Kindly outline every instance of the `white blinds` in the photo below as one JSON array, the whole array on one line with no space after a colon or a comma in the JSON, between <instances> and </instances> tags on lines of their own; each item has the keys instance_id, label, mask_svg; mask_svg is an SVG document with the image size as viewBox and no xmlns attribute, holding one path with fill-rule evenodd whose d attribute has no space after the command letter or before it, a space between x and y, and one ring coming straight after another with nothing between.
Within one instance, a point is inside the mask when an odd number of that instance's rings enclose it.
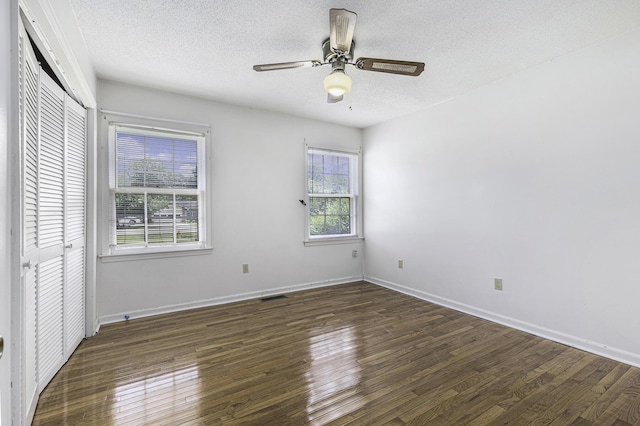
<instances>
[{"instance_id":1,"label":"white blinds","mask_svg":"<svg viewBox=\"0 0 640 426\"><path fill-rule=\"evenodd\" d=\"M120 131L116 130L116 169L117 187L122 188L128 187L167 188L197 188L197 141L193 139L178 138L134 133L130 131Z\"/></svg>"}]
</instances>

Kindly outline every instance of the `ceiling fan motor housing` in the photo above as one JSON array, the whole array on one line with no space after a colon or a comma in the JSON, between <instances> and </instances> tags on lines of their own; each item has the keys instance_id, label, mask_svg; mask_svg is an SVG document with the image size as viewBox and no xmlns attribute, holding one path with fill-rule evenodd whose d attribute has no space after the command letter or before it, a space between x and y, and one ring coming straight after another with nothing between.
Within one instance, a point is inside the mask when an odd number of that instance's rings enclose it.
<instances>
[{"instance_id":1,"label":"ceiling fan motor housing","mask_svg":"<svg viewBox=\"0 0 640 426\"><path fill-rule=\"evenodd\" d=\"M328 37L322 44L323 55L325 63L333 63L339 60L345 63L349 63L353 60L354 54L355 42L352 40L351 45L349 52L333 51L331 47L330 39Z\"/></svg>"}]
</instances>

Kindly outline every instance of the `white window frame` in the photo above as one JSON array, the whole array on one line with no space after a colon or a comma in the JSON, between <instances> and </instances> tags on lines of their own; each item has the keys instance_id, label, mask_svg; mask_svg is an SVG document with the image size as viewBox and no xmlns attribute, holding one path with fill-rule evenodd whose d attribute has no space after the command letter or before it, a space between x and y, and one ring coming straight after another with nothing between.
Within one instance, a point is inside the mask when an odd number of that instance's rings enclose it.
<instances>
[{"instance_id":1,"label":"white window frame","mask_svg":"<svg viewBox=\"0 0 640 426\"><path fill-rule=\"evenodd\" d=\"M304 245L309 246L333 244L344 244L362 241L364 239L362 228L363 218L362 209L362 161L361 148L337 147L305 143L304 156L304 190L305 216ZM311 235L310 218L311 199L315 197L328 197L343 196L346 194L309 194L308 189L308 176L310 165L308 159L308 154L313 151L320 152L328 154L348 156L350 159L350 186L352 190L347 196L351 198L351 234L319 235Z\"/></svg>"},{"instance_id":2,"label":"white window frame","mask_svg":"<svg viewBox=\"0 0 640 426\"><path fill-rule=\"evenodd\" d=\"M211 229L210 186L207 181L210 170L210 125L206 124L165 119L101 110L101 136L102 149L100 186L102 193L99 219L101 226L101 258L103 262L149 258L174 257L188 255L206 254L211 252ZM116 175L116 133L121 131L142 134L160 136L178 136L197 141L197 150L198 186L197 190L166 189L158 188L117 188ZM169 193L178 195L185 194L198 196L198 233L201 241L190 243L180 243L126 247L119 247L111 244L115 239L117 228L117 222L114 197L116 192L122 192L152 194Z\"/></svg>"}]
</instances>

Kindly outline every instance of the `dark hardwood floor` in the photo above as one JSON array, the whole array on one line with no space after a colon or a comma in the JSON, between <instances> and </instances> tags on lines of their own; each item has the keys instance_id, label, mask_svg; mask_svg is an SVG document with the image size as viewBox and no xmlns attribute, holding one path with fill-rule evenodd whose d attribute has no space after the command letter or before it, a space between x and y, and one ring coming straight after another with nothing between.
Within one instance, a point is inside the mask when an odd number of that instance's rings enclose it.
<instances>
[{"instance_id":1,"label":"dark hardwood floor","mask_svg":"<svg viewBox=\"0 0 640 426\"><path fill-rule=\"evenodd\" d=\"M556 425L640 425L640 369L556 343L366 283L355 283L288 294L286 298L264 302L255 300L135 320L103 326L98 335L83 342L41 395L33 425L240 425L344 425L412 424L425 425L551 424Z\"/></svg>"}]
</instances>

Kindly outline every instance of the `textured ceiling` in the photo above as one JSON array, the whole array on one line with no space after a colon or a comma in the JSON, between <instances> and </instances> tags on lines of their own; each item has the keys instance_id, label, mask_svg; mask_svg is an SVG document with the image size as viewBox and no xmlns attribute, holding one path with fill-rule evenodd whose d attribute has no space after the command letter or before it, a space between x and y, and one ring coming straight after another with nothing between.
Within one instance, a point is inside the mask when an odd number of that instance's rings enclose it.
<instances>
[{"instance_id":1,"label":"textured ceiling","mask_svg":"<svg viewBox=\"0 0 640 426\"><path fill-rule=\"evenodd\" d=\"M193 0L69 0L74 9L97 73L100 78L148 86L235 104L278 111L358 127L365 127L435 105L488 83L606 39L615 37L640 26L640 1L636 0L424 0L356 0L306 2L298 0L253 1ZM341 103L327 105L322 80L330 71L329 66L257 73L251 69L254 64L314 59L322 59L321 43L329 33L329 10L333 7L351 10L359 14L355 31L355 55L426 62L426 69L419 78L347 69L353 80L352 90Z\"/></svg>"}]
</instances>

